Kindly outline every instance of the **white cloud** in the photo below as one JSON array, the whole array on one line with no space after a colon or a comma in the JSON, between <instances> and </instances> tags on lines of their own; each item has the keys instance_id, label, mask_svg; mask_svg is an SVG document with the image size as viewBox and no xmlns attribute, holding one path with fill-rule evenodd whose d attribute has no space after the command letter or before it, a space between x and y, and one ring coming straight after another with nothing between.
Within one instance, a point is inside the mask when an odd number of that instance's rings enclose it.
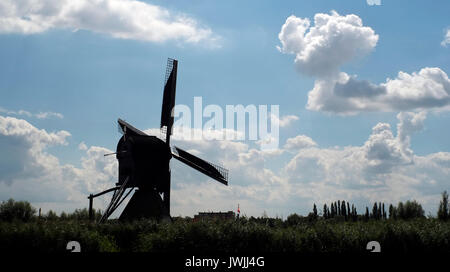
<instances>
[{"instance_id":1,"label":"white cloud","mask_svg":"<svg viewBox=\"0 0 450 272\"><path fill-rule=\"evenodd\" d=\"M71 135L66 131L61 131L54 133L49 133L44 130L39 130L24 120L20 120L15 118L0 116L0 144L3 156L0 159L0 183L11 184L15 177L25 177L39 175L43 175L50 170L47 165L53 166L58 163L56 157L50 155L44 152L47 147L55 145L67 145L66 138Z\"/></svg>"},{"instance_id":2,"label":"white cloud","mask_svg":"<svg viewBox=\"0 0 450 272\"><path fill-rule=\"evenodd\" d=\"M305 135L299 135L295 137L287 139L285 146L284 144L284 149L286 149L289 151L312 147L317 146L317 143L314 141L309 137Z\"/></svg>"},{"instance_id":3,"label":"white cloud","mask_svg":"<svg viewBox=\"0 0 450 272\"><path fill-rule=\"evenodd\" d=\"M5 0L0 2L0 33L17 33L28 34L39 33L56 28L75 30L81 29L109 35L115 38L139 40L154 42L163 42L169 40L177 40L189 43L205 42L213 46L217 42L217 38L209 28L199 26L196 20L183 14L176 14L162 7L140 1L128 0L46 0L42 1L30 0Z\"/></svg>"},{"instance_id":4,"label":"white cloud","mask_svg":"<svg viewBox=\"0 0 450 272\"><path fill-rule=\"evenodd\" d=\"M34 115L39 119L47 119L53 117L60 119L63 119L64 117L61 113L51 112L41 112L37 114Z\"/></svg>"},{"instance_id":5,"label":"white cloud","mask_svg":"<svg viewBox=\"0 0 450 272\"><path fill-rule=\"evenodd\" d=\"M367 4L371 6L376 5L378 6L381 5L381 0L366 0Z\"/></svg>"},{"instance_id":6,"label":"white cloud","mask_svg":"<svg viewBox=\"0 0 450 272\"><path fill-rule=\"evenodd\" d=\"M0 159L0 199L6 199L11 198L27 200L40 207L45 207L61 211L61 207L72 209L85 207L87 205L86 198L89 193L98 192L113 186L113 182L117 179L117 163L115 158L102 156L103 154L113 152L105 148L92 146L87 149L85 155L81 160L81 168L76 167L70 164L62 164L56 156L48 153L48 147L68 144L67 139L71 134L66 131L48 132L42 129L38 129L26 121L17 118L0 116L0 147L3 155ZM102 200L97 200L99 207L104 207Z\"/></svg>"},{"instance_id":7,"label":"white cloud","mask_svg":"<svg viewBox=\"0 0 450 272\"><path fill-rule=\"evenodd\" d=\"M446 73L439 68L432 68L426 67L417 72L410 74L400 71L395 79L387 79L386 82L376 85L365 81L361 81L342 72L334 79L319 79L315 81L314 88L308 93L308 99L307 108L311 110L329 112L341 114L355 114L359 112L380 111L389 112L413 110L448 110L450 107L450 81Z\"/></svg>"},{"instance_id":8,"label":"white cloud","mask_svg":"<svg viewBox=\"0 0 450 272\"><path fill-rule=\"evenodd\" d=\"M21 110L15 111L6 109L2 107L0 107L0 113L3 113L8 115L23 116L30 117L28 118L34 117L40 119L49 119L54 117L55 118L62 119L64 118L63 114L55 112L41 112L34 114L30 112L25 110Z\"/></svg>"},{"instance_id":9,"label":"white cloud","mask_svg":"<svg viewBox=\"0 0 450 272\"><path fill-rule=\"evenodd\" d=\"M280 118L273 114L271 114L271 121L274 122L278 122L279 127L284 128L284 127L288 127L290 125L295 121L299 120L299 117L295 115L289 115L283 116Z\"/></svg>"},{"instance_id":10,"label":"white cloud","mask_svg":"<svg viewBox=\"0 0 450 272\"><path fill-rule=\"evenodd\" d=\"M427 115L425 111L417 113L407 112L402 112L397 115L397 117L399 120L397 127L398 140L404 145L404 149L409 148L410 144L410 136L414 133L423 130L424 126L424 122Z\"/></svg>"},{"instance_id":11,"label":"white cloud","mask_svg":"<svg viewBox=\"0 0 450 272\"><path fill-rule=\"evenodd\" d=\"M11 117L6 117L0 116L0 133L5 136L19 136L24 138L27 142L31 143L37 147L37 148L42 149L50 145L62 145L67 144L66 138L70 136L70 133L66 131L61 131L54 133L48 133L44 130L40 130L36 128L24 120L18 119Z\"/></svg>"},{"instance_id":12,"label":"white cloud","mask_svg":"<svg viewBox=\"0 0 450 272\"><path fill-rule=\"evenodd\" d=\"M364 55L373 50L377 43L379 37L375 33L372 28L363 25L361 18L353 14L342 16L333 10L330 14L317 13L314 17L314 25L310 27L310 22L308 18L302 19L293 15L288 17L279 34L279 38L282 45L278 49L282 52L296 55L295 62L299 71L308 75L322 77L332 76L337 74L341 65L355 58L355 57Z\"/></svg>"},{"instance_id":13,"label":"white cloud","mask_svg":"<svg viewBox=\"0 0 450 272\"><path fill-rule=\"evenodd\" d=\"M87 145L83 142L81 142L78 146L79 150L84 150L82 151L88 150L88 149Z\"/></svg>"},{"instance_id":14,"label":"white cloud","mask_svg":"<svg viewBox=\"0 0 450 272\"><path fill-rule=\"evenodd\" d=\"M412 153L408 152L405 152L409 146L405 146L398 137L394 137L389 124L385 123L379 123L372 129L372 133L364 145L362 149L366 163L365 171L367 171L371 174L379 175L390 172L394 166L412 163Z\"/></svg>"},{"instance_id":15,"label":"white cloud","mask_svg":"<svg viewBox=\"0 0 450 272\"><path fill-rule=\"evenodd\" d=\"M445 39L441 42L441 46L446 47L447 47L448 44L450 44L450 29L449 27L446 31L444 38Z\"/></svg>"}]
</instances>

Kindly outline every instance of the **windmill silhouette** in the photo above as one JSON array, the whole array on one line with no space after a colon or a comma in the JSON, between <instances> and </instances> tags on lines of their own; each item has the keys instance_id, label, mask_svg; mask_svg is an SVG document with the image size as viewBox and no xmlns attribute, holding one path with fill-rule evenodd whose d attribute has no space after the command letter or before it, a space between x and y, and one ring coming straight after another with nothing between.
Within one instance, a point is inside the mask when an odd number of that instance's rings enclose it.
<instances>
[{"instance_id":1,"label":"windmill silhouette","mask_svg":"<svg viewBox=\"0 0 450 272\"><path fill-rule=\"evenodd\" d=\"M166 70L160 127L165 137L165 141L155 136L149 135L134 127L123 120L118 119L119 131L123 134L117 145L116 152L108 155L115 154L119 162L118 181L114 187L99 193L89 195L89 213L91 220L93 216L92 206L94 198L113 191L112 199L98 222L104 222L134 190L134 193L118 219L123 220L132 220L142 218L170 219L170 193L171 181L170 160L174 158L212 178L228 186L228 170L197 157L178 147L169 145L174 120L173 111L175 103L178 61L169 57Z\"/></svg>"}]
</instances>

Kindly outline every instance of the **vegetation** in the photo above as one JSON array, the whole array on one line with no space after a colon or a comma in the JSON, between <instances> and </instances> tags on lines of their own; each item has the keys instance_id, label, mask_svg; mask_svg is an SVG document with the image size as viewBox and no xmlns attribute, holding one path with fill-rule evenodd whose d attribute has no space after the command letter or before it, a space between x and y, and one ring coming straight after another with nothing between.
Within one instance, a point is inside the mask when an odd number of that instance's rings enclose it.
<instances>
[{"instance_id":1,"label":"vegetation","mask_svg":"<svg viewBox=\"0 0 450 272\"><path fill-rule=\"evenodd\" d=\"M7 200L9 201L3 202L0 206L0 220L10 222L14 220L21 220L19 221L27 222L31 220L36 212L36 209L31 206L30 203L22 201L17 202L12 199Z\"/></svg>"},{"instance_id":2,"label":"vegetation","mask_svg":"<svg viewBox=\"0 0 450 272\"><path fill-rule=\"evenodd\" d=\"M172 223L161 223L150 220L143 220L125 223L112 220L104 224L97 224L89 221L87 209L77 210L70 214L63 213L59 216L51 211L44 215L36 216L36 211L29 203L10 200L0 205L0 251L30 251L51 252L56 251L65 252L68 241L79 241L82 252L165 252L169 251L233 253L238 252L293 252L310 253L325 252L348 253L365 253L368 241L379 241L384 253L438 252L450 254L450 222L448 218L448 195L444 191L437 218L426 218L420 204L415 201L400 202L397 206L390 205L387 212L383 203L375 203L370 212L367 206L364 214L357 214L355 206L345 201L334 202L330 205L324 204L321 213L315 204L307 217L292 213L284 220L280 218L258 217L242 217L236 220L206 220L194 222L191 218L174 218ZM101 216L100 210L95 212L96 219Z\"/></svg>"}]
</instances>

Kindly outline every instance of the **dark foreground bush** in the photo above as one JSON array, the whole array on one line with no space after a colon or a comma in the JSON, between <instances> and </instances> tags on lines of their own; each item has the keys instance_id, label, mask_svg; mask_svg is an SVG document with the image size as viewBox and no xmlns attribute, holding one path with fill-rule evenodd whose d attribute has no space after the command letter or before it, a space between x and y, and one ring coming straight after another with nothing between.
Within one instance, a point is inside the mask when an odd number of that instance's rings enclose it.
<instances>
[{"instance_id":1,"label":"dark foreground bush","mask_svg":"<svg viewBox=\"0 0 450 272\"><path fill-rule=\"evenodd\" d=\"M322 221L315 224L298 224L293 227L275 228L250 222L243 222L237 223L233 222L221 223L202 222L183 225L166 225L157 232L151 233L144 233L140 235L135 248L138 251L177 251L182 250L208 252L297 252L306 253L329 252L349 253L366 252L366 246L369 241L378 241L382 246L383 252L391 253L428 252L450 252L450 225L434 220L419 220L410 222L402 221L391 221L347 222L333 223Z\"/></svg>"},{"instance_id":2,"label":"dark foreground bush","mask_svg":"<svg viewBox=\"0 0 450 272\"><path fill-rule=\"evenodd\" d=\"M313 222L296 222L292 224L273 224L266 220L249 220L242 218L238 221L204 221L194 222L187 220L177 220L170 224L144 220L124 224L114 221L98 225L83 221L39 221L30 223L4 222L0 223L0 251L64 251L68 241L74 240L80 242L83 252L114 251L166 252L174 251L214 253L257 252L290 252L313 253L324 252L351 253L365 253L368 241L377 241L381 244L382 252L397 254L405 253L430 252L450 253L450 223L432 219L420 219L407 221L399 220L392 220L360 222L344 222L324 220Z\"/></svg>"},{"instance_id":3,"label":"dark foreground bush","mask_svg":"<svg viewBox=\"0 0 450 272\"><path fill-rule=\"evenodd\" d=\"M82 251L87 252L110 252L119 251L115 243L114 238L107 234L100 233L95 225L85 224L78 222L51 222L41 221L43 222L25 223L16 222L12 223L0 223L0 251L7 252L65 252L68 241L79 241Z\"/></svg>"}]
</instances>

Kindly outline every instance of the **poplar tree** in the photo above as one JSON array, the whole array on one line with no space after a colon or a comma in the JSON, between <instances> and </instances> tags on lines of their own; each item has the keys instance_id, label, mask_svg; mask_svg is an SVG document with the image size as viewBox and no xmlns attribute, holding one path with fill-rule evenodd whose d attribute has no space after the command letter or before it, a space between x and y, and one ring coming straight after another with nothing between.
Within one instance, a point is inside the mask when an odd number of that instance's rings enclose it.
<instances>
[{"instance_id":1,"label":"poplar tree","mask_svg":"<svg viewBox=\"0 0 450 272\"><path fill-rule=\"evenodd\" d=\"M442 199L440 202L438 212L438 219L443 220L448 220L450 216L449 213L449 208L448 195L447 191L444 191L442 194Z\"/></svg>"},{"instance_id":2,"label":"poplar tree","mask_svg":"<svg viewBox=\"0 0 450 272\"><path fill-rule=\"evenodd\" d=\"M346 218L347 218L346 207L346 205L344 199L341 203L341 215L345 217Z\"/></svg>"},{"instance_id":3,"label":"poplar tree","mask_svg":"<svg viewBox=\"0 0 450 272\"><path fill-rule=\"evenodd\" d=\"M383 217L382 203L380 202L378 207L379 219L382 219Z\"/></svg>"},{"instance_id":4,"label":"poplar tree","mask_svg":"<svg viewBox=\"0 0 450 272\"><path fill-rule=\"evenodd\" d=\"M373 206L372 213L372 217L373 219L377 219L378 209L376 201Z\"/></svg>"},{"instance_id":5,"label":"poplar tree","mask_svg":"<svg viewBox=\"0 0 450 272\"><path fill-rule=\"evenodd\" d=\"M340 200L338 200L337 207L337 215L341 216L339 215L341 215L341 207Z\"/></svg>"},{"instance_id":6,"label":"poplar tree","mask_svg":"<svg viewBox=\"0 0 450 272\"><path fill-rule=\"evenodd\" d=\"M394 212L394 208L392 204L390 204L389 209L389 219L394 219L395 217Z\"/></svg>"}]
</instances>

